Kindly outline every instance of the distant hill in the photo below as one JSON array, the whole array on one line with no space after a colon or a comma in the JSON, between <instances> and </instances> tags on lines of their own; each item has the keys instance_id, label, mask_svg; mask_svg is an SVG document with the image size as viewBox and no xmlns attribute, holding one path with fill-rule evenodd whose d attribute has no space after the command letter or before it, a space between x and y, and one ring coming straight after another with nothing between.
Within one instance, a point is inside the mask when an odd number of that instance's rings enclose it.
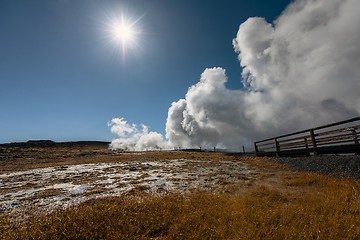
<instances>
[{"instance_id":1,"label":"distant hill","mask_svg":"<svg viewBox=\"0 0 360 240\"><path fill-rule=\"evenodd\" d=\"M67 142L55 142L51 140L30 140L26 142L17 142L1 144L0 143L0 147L20 147L24 148L35 147L72 147L91 146L106 146L110 144L110 142L96 141L77 141L71 142L73 141Z\"/></svg>"}]
</instances>

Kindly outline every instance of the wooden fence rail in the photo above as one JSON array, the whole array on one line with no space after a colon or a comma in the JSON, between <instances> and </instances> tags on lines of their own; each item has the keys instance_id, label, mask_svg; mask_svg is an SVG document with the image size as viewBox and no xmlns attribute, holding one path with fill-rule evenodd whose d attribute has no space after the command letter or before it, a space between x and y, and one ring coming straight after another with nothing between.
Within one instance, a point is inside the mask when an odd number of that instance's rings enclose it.
<instances>
[{"instance_id":1,"label":"wooden fence rail","mask_svg":"<svg viewBox=\"0 0 360 240\"><path fill-rule=\"evenodd\" d=\"M351 153L360 154L360 143L359 145L360 137L360 117L350 119L322 126L297 132L279 136L255 142L254 144L256 156L283 156L328 154L345 153Z\"/></svg>"}]
</instances>

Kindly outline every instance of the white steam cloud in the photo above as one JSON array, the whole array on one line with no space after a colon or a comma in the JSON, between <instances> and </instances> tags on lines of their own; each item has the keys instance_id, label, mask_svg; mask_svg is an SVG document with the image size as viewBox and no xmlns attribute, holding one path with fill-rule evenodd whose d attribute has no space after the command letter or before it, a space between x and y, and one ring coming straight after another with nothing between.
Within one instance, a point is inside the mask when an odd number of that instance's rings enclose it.
<instances>
[{"instance_id":1,"label":"white steam cloud","mask_svg":"<svg viewBox=\"0 0 360 240\"><path fill-rule=\"evenodd\" d=\"M241 24L233 44L243 71L242 76L244 88L240 90L231 90L224 87L227 80L225 70L221 68L206 69L201 75L200 81L189 89L184 98L172 104L169 108L166 129L167 146L184 147L210 147L217 146L238 149L243 145L251 145L254 140L344 119L360 115L360 13L360 0L297 0L288 6L277 20L271 24L258 17L250 18ZM134 127L127 125L130 129L124 128L121 138L141 134L148 135L147 130L130 130ZM154 133L158 144L165 144L161 135ZM123 142L119 138L112 143Z\"/></svg>"},{"instance_id":2,"label":"white steam cloud","mask_svg":"<svg viewBox=\"0 0 360 240\"><path fill-rule=\"evenodd\" d=\"M165 144L162 135L156 132L150 132L147 126L142 124L140 127L135 124L128 124L127 121L122 118L113 118L108 124L111 130L111 132L115 134L118 138L112 141L109 148L115 149L119 149L135 151L146 150L154 150L164 148Z\"/></svg>"},{"instance_id":3,"label":"white steam cloud","mask_svg":"<svg viewBox=\"0 0 360 240\"><path fill-rule=\"evenodd\" d=\"M226 89L225 84L227 80L225 70L220 68L213 68L204 70L201 76L200 82L189 88L185 98L173 103L169 109L166 127L166 136L168 140L176 146L189 147L200 147L211 148L215 146L231 148L238 148L249 141L248 136L253 134L251 121L246 116L244 110L247 104L244 100L245 92L237 90L232 90Z\"/></svg>"}]
</instances>

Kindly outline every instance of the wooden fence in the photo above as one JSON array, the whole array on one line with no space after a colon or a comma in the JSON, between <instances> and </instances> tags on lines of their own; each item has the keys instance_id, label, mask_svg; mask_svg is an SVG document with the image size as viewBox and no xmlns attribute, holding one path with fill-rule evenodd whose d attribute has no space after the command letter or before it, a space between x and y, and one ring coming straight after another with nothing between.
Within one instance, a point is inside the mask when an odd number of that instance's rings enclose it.
<instances>
[{"instance_id":1,"label":"wooden fence","mask_svg":"<svg viewBox=\"0 0 360 240\"><path fill-rule=\"evenodd\" d=\"M350 119L322 126L297 132L279 136L255 142L254 144L255 148L255 152L257 156L291 156L327 154L348 153L360 154L360 146L359 142L360 138L360 117Z\"/></svg>"}]
</instances>

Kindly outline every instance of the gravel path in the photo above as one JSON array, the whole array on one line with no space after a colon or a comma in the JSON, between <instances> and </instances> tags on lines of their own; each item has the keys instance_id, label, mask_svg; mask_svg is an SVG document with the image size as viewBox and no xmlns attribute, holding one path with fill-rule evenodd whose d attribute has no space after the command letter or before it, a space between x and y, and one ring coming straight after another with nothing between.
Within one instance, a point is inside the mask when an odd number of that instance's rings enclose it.
<instances>
[{"instance_id":1,"label":"gravel path","mask_svg":"<svg viewBox=\"0 0 360 240\"><path fill-rule=\"evenodd\" d=\"M275 162L288 165L292 170L299 171L303 171L318 172L332 175L338 177L350 177L355 179L360 180L360 155L344 155L340 156L334 155L323 155L321 156L299 157L288 157L270 158Z\"/></svg>"}]
</instances>

